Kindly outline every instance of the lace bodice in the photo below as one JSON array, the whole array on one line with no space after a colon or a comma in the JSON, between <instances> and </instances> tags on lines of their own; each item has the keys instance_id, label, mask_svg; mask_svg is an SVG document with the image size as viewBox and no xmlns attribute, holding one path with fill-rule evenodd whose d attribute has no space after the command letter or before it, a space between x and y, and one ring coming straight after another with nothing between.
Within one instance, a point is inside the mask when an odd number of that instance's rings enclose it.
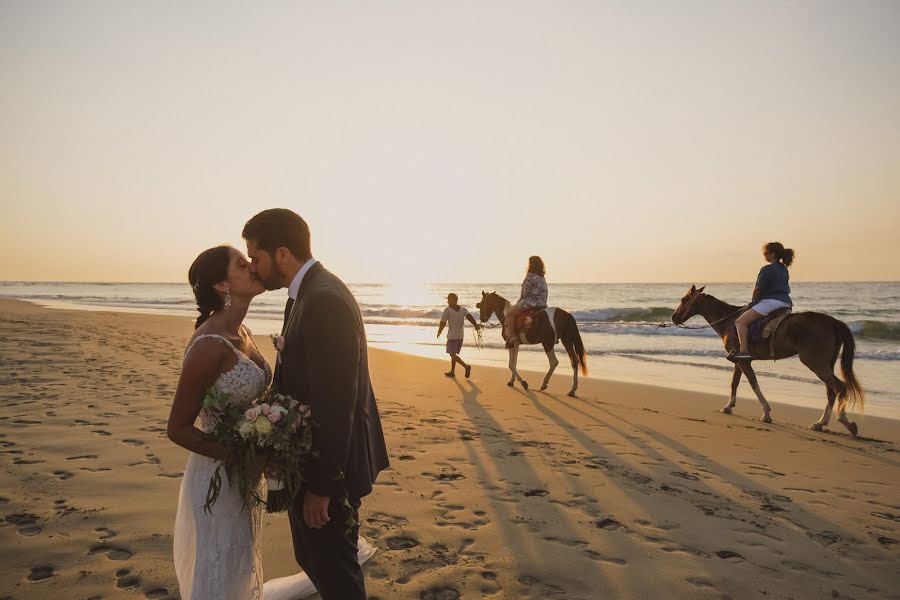
<instances>
[{"instance_id":1,"label":"lace bodice","mask_svg":"<svg viewBox=\"0 0 900 600\"><path fill-rule=\"evenodd\" d=\"M272 376L271 368L268 362L264 362L264 368L260 368L258 364L235 347L232 343L222 336L214 334L204 334L196 337L186 350L185 355L189 353L198 340L205 338L216 338L222 341L237 354L238 360L234 367L220 375L213 384L218 391L230 394L230 402L241 407L249 407L253 401L261 396L268 386ZM205 432L211 431L215 424L214 417L203 408L200 413L201 429Z\"/></svg>"}]
</instances>

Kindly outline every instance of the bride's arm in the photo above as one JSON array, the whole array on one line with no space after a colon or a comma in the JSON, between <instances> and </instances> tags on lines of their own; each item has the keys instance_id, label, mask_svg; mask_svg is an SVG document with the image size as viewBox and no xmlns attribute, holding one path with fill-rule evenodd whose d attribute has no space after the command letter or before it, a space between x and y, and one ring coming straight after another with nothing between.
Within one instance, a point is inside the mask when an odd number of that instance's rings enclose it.
<instances>
[{"instance_id":1,"label":"bride's arm","mask_svg":"<svg viewBox=\"0 0 900 600\"><path fill-rule=\"evenodd\" d=\"M194 453L218 460L227 460L229 456L225 446L208 438L203 432L193 425L200 411L206 392L220 374L224 360L230 357L221 343L211 339L198 340L185 357L182 370L168 420L167 435L172 442Z\"/></svg>"}]
</instances>

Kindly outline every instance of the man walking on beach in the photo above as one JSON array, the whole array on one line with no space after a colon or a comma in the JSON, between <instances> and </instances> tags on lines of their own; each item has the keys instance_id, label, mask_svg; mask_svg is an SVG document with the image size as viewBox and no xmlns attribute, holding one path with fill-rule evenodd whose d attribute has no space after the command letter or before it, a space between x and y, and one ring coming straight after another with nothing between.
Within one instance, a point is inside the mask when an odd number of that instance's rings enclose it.
<instances>
[{"instance_id":1,"label":"man walking on beach","mask_svg":"<svg viewBox=\"0 0 900 600\"><path fill-rule=\"evenodd\" d=\"M455 377L455 368L458 362L465 370L465 377L469 379L471 372L471 366L463 361L459 356L463 344L464 334L464 320L469 320L478 332L484 327L475 321L465 308L458 305L458 297L454 292L447 295L448 307L443 311L437 334L439 339L445 326L449 325L446 346L446 351L451 357L451 370L444 375L448 377Z\"/></svg>"}]
</instances>

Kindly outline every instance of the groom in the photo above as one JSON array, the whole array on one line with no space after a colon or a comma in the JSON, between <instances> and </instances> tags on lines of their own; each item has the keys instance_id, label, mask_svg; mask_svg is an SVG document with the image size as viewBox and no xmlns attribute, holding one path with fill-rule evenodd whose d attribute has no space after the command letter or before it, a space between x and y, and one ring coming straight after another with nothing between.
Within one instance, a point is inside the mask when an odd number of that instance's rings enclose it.
<instances>
[{"instance_id":1,"label":"groom","mask_svg":"<svg viewBox=\"0 0 900 600\"><path fill-rule=\"evenodd\" d=\"M317 426L313 431L312 449L315 456L306 464L303 485L293 510L289 512L295 557L325 600L366 600L362 569L357 562L358 512L362 497L370 493L378 473L390 464L368 369L366 336L357 302L344 283L311 256L309 227L301 217L288 209L268 209L252 217L242 229L253 271L269 291L287 287L289 295L282 332L284 342L274 379L280 391L309 406Z\"/></svg>"}]
</instances>

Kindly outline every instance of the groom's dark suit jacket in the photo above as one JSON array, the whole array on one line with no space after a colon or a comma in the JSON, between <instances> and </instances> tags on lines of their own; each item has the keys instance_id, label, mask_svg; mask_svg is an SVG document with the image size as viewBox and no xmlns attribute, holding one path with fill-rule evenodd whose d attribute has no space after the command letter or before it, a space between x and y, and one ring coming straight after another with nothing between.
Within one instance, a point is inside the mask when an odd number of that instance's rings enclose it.
<instances>
[{"instance_id":1,"label":"groom's dark suit jacket","mask_svg":"<svg viewBox=\"0 0 900 600\"><path fill-rule=\"evenodd\" d=\"M311 459L304 474L306 489L320 496L343 496L344 490L350 498L360 498L370 493L378 473L390 465L378 410L368 370L366 337L361 314L356 300L343 282L317 262L305 274L284 331L285 343L276 379L279 390L310 406L313 419L318 425L313 434L313 451L319 455Z\"/></svg>"}]
</instances>

